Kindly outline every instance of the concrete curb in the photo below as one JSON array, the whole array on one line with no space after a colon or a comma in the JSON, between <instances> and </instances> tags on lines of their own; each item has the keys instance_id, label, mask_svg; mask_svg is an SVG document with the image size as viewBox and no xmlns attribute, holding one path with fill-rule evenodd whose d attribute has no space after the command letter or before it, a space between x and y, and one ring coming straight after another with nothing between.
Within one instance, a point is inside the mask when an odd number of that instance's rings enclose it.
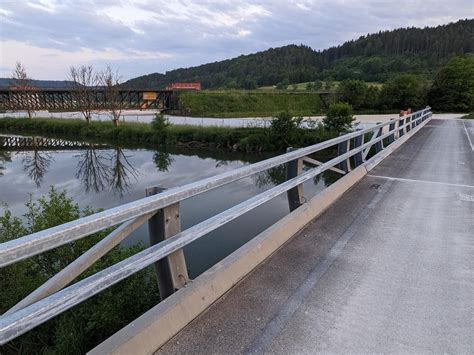
<instances>
[{"instance_id":1,"label":"concrete curb","mask_svg":"<svg viewBox=\"0 0 474 355\"><path fill-rule=\"evenodd\" d=\"M380 153L346 175L301 206L264 231L201 275L193 281L167 299L157 305L90 351L89 354L152 354L216 301L294 236L312 220L323 213L326 209L384 159L405 142L427 123L430 118L409 132L386 148Z\"/></svg>"}]
</instances>

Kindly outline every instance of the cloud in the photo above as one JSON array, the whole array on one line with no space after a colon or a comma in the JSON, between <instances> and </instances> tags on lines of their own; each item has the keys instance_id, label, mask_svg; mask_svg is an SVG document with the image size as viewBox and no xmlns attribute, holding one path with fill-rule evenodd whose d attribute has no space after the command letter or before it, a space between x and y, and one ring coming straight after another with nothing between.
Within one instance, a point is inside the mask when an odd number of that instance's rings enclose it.
<instances>
[{"instance_id":1,"label":"cloud","mask_svg":"<svg viewBox=\"0 0 474 355\"><path fill-rule=\"evenodd\" d=\"M34 78L63 79L70 64L93 63L100 66L108 62L119 67L125 78L152 72L158 72L210 62L292 43L304 43L316 49L323 49L372 32L409 26L432 26L474 16L472 0L396 0L377 1L333 0L256 1L250 0L204 0L200 1L108 0L31 0L25 1L5 0L0 11L1 52L0 63L0 76L9 76L16 60L23 61Z\"/></svg>"}]
</instances>

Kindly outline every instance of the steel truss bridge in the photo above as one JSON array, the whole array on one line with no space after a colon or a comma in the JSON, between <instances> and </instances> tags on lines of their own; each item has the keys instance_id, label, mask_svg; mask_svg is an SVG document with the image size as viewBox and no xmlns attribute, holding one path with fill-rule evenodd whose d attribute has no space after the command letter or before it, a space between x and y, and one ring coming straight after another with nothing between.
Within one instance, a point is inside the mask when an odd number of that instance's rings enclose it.
<instances>
[{"instance_id":1,"label":"steel truss bridge","mask_svg":"<svg viewBox=\"0 0 474 355\"><path fill-rule=\"evenodd\" d=\"M80 89L38 89L18 90L14 89L12 90L0 90L0 111L42 110L57 111L80 111L83 109L100 110L107 109L113 105L107 100L108 96L105 89L92 89L88 90ZM115 96L117 98L113 104L123 109L171 109L177 107L177 97L172 90L119 90Z\"/></svg>"}]
</instances>

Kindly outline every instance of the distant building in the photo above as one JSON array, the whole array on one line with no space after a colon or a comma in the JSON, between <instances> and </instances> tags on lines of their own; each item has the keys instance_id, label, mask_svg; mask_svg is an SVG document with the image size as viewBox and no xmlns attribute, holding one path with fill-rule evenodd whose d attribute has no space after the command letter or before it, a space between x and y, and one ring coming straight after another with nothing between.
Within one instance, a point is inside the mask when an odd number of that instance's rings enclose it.
<instances>
[{"instance_id":1,"label":"distant building","mask_svg":"<svg viewBox=\"0 0 474 355\"><path fill-rule=\"evenodd\" d=\"M201 83L199 82L196 82L192 83L172 83L168 85L165 89L168 90L201 90Z\"/></svg>"}]
</instances>

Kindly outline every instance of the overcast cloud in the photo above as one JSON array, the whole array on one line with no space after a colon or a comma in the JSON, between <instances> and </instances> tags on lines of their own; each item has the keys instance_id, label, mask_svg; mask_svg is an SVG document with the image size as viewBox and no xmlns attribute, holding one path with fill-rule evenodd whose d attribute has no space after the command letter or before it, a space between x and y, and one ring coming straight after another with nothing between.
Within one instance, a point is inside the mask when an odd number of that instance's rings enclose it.
<instances>
[{"instance_id":1,"label":"overcast cloud","mask_svg":"<svg viewBox=\"0 0 474 355\"><path fill-rule=\"evenodd\" d=\"M17 60L23 62L32 77L36 79L65 79L69 66L90 63L102 68L107 62L119 69L124 79L155 72L159 72L211 62L289 44L306 44L315 49L323 49L363 35L381 30L410 26L423 27L449 23L462 18L474 18L474 0L399 0L395 1L389 0L335 0L251 1L223 0L219 1L85 0L62 1L58 0L0 0L0 77L9 77Z\"/></svg>"}]
</instances>

